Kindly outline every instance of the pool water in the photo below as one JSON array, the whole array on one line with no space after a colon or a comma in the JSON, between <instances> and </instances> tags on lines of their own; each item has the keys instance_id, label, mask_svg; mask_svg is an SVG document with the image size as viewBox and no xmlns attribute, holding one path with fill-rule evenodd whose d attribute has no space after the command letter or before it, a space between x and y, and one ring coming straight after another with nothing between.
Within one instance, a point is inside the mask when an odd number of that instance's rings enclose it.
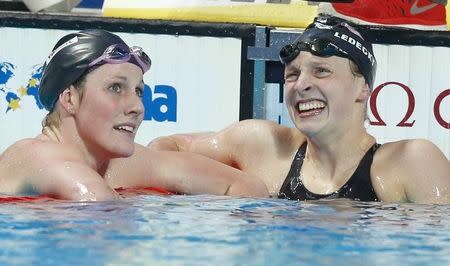
<instances>
[{"instance_id":1,"label":"pool water","mask_svg":"<svg viewBox=\"0 0 450 266\"><path fill-rule=\"evenodd\" d=\"M84 203L50 200L28 202L0 203L0 265L309 265L450 265L450 205L385 204L379 203L367 203L344 200L300 202L276 199L233 198L202 195L198 196L172 196L136 195L120 201Z\"/></svg>"}]
</instances>

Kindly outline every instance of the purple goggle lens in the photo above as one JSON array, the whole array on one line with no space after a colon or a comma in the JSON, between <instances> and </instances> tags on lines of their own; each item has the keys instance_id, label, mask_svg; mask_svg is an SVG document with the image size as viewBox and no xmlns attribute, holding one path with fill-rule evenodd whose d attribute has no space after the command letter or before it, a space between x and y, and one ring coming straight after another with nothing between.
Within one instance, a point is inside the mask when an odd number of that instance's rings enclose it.
<instances>
[{"instance_id":1,"label":"purple goggle lens","mask_svg":"<svg viewBox=\"0 0 450 266\"><path fill-rule=\"evenodd\" d=\"M89 67L100 64L105 63L110 63L114 64L128 62L133 56L134 61L137 63L144 73L150 69L151 65L151 60L147 54L143 51L141 47L133 46L134 47L129 47L125 45L121 44L116 44L108 47L101 56L91 62L88 66Z\"/></svg>"}]
</instances>

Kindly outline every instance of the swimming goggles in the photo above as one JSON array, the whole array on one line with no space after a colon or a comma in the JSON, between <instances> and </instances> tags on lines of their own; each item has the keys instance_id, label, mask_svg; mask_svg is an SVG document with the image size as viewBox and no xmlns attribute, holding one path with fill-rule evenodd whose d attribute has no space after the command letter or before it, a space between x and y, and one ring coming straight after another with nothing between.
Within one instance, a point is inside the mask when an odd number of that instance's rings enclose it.
<instances>
[{"instance_id":1,"label":"swimming goggles","mask_svg":"<svg viewBox=\"0 0 450 266\"><path fill-rule=\"evenodd\" d=\"M301 51L306 51L311 53L316 56L324 57L337 56L348 58L348 54L344 51L338 47L328 39L324 38L319 38L306 41L297 41L291 44L286 45L281 49L279 54L281 62L284 64L288 64L296 58Z\"/></svg>"},{"instance_id":2,"label":"swimming goggles","mask_svg":"<svg viewBox=\"0 0 450 266\"><path fill-rule=\"evenodd\" d=\"M151 60L147 54L142 50L142 48L137 46L129 47L123 44L115 44L106 48L103 54L99 57L91 62L88 66L89 67L100 64L105 63L110 63L114 64L128 62L133 58L133 63L137 63L137 65L141 68L144 73L150 69L151 65Z\"/></svg>"}]
</instances>

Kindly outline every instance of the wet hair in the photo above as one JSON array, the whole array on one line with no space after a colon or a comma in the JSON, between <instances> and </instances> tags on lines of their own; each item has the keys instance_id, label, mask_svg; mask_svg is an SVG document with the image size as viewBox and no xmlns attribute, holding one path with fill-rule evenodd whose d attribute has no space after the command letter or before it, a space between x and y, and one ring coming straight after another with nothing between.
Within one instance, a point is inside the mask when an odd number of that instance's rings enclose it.
<instances>
[{"instance_id":1,"label":"wet hair","mask_svg":"<svg viewBox=\"0 0 450 266\"><path fill-rule=\"evenodd\" d=\"M61 92L80 79L87 71L91 62L101 56L109 46L118 44L127 46L124 41L117 35L107 31L98 29L86 30L75 33L71 33L61 38L56 44L47 59L44 65L43 75L40 83L39 98L43 106L50 112L54 109L56 102ZM138 64L131 60L130 63Z\"/></svg>"},{"instance_id":2,"label":"wet hair","mask_svg":"<svg viewBox=\"0 0 450 266\"><path fill-rule=\"evenodd\" d=\"M332 56L337 56L347 58L353 62L359 68L356 72L352 70L353 74L361 74L372 90L376 73L377 63L373 51L372 44L364 39L360 33L346 21L338 18L327 16L316 17L313 23L308 26L298 39L282 48L280 52L280 59L282 63L287 64L294 60L301 51L307 51L317 56L325 57Z\"/></svg>"}]
</instances>

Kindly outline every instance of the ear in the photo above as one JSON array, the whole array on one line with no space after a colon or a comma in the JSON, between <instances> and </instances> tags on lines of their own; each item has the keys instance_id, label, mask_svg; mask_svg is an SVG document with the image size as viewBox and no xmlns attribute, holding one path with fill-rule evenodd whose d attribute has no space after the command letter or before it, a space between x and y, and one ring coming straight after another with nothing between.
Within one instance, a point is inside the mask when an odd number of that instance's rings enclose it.
<instances>
[{"instance_id":1,"label":"ear","mask_svg":"<svg viewBox=\"0 0 450 266\"><path fill-rule=\"evenodd\" d=\"M366 102L369 98L371 94L371 91L367 83L364 80L364 85L361 86L361 90L360 90L356 100L358 102Z\"/></svg>"},{"instance_id":2,"label":"ear","mask_svg":"<svg viewBox=\"0 0 450 266\"><path fill-rule=\"evenodd\" d=\"M66 88L59 96L58 100L65 111L70 114L74 114L78 108L79 104L79 93L76 88L72 85L69 86L71 87Z\"/></svg>"}]
</instances>

